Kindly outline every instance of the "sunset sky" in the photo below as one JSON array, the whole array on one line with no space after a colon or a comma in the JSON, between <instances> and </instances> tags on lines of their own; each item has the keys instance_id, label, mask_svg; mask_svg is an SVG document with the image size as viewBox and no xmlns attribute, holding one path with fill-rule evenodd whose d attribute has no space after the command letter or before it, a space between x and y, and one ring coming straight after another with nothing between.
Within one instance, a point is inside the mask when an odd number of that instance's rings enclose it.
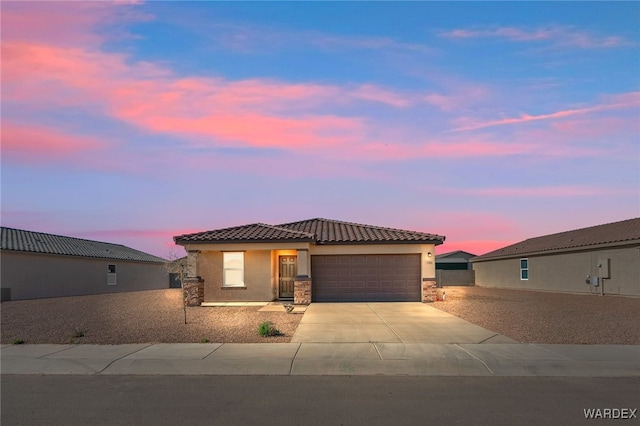
<instances>
[{"instance_id":1,"label":"sunset sky","mask_svg":"<svg viewBox=\"0 0 640 426\"><path fill-rule=\"evenodd\" d=\"M1 226L119 243L166 258L183 253L172 244L174 235L258 222L276 224L318 217L446 235L437 253L464 250L478 255L527 238L640 216L640 2L287 2L2 2L2 123Z\"/></svg>"}]
</instances>

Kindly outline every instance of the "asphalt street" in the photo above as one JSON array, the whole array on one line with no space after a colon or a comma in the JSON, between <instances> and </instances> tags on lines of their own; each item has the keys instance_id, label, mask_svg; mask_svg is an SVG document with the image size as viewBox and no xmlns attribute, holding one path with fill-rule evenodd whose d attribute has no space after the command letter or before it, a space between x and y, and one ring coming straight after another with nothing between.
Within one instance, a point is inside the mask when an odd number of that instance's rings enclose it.
<instances>
[{"instance_id":1,"label":"asphalt street","mask_svg":"<svg viewBox=\"0 0 640 426\"><path fill-rule=\"evenodd\" d=\"M230 425L468 425L562 424L567 425L621 423L621 420L585 419L584 409L636 409L640 407L640 378L572 377L441 377L357 376L209 376L125 375L113 376L67 375L2 375L1 416L2 425ZM637 417L628 419L621 424L639 424Z\"/></svg>"}]
</instances>

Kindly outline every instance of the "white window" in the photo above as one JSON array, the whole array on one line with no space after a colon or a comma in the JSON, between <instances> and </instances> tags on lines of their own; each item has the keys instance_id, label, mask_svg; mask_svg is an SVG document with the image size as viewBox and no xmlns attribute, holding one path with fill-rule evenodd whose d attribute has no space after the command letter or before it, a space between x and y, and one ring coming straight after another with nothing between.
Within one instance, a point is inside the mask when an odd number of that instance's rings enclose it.
<instances>
[{"instance_id":1,"label":"white window","mask_svg":"<svg viewBox=\"0 0 640 426\"><path fill-rule=\"evenodd\" d=\"M223 287L244 287L244 252L223 252Z\"/></svg>"},{"instance_id":2,"label":"white window","mask_svg":"<svg viewBox=\"0 0 640 426\"><path fill-rule=\"evenodd\" d=\"M523 280L528 280L528 259L520 259L520 279Z\"/></svg>"},{"instance_id":3,"label":"white window","mask_svg":"<svg viewBox=\"0 0 640 426\"><path fill-rule=\"evenodd\" d=\"M114 264L109 264L108 266L107 281L107 285L116 285L116 265Z\"/></svg>"}]
</instances>

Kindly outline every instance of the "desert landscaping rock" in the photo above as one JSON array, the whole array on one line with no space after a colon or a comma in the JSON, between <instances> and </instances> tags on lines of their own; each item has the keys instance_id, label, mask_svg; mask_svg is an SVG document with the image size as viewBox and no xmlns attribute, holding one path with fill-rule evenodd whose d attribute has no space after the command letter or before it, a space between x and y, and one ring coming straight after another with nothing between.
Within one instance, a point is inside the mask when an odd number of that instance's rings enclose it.
<instances>
[{"instance_id":1,"label":"desert landscaping rock","mask_svg":"<svg viewBox=\"0 0 640 426\"><path fill-rule=\"evenodd\" d=\"M1 303L1 342L8 345L20 338L27 344L58 344L77 343L100 344L151 343L289 343L303 315L299 313L286 314L284 308L275 312L259 306L187 307L188 324L184 324L180 288L126 293L5 302ZM640 298L552 293L472 287L445 287L446 299L430 305L492 331L523 343L556 344L640 344L640 328L637 324L640 317ZM283 334L279 336L263 337L258 334L258 325L267 320Z\"/></svg>"},{"instance_id":2,"label":"desert landscaping rock","mask_svg":"<svg viewBox=\"0 0 640 426\"><path fill-rule=\"evenodd\" d=\"M435 302L432 306L522 343L559 344L640 344L640 328L637 323L640 316L640 298L613 296L585 295L474 287L444 287L446 297L444 301Z\"/></svg>"},{"instance_id":3,"label":"desert landscaping rock","mask_svg":"<svg viewBox=\"0 0 640 426\"><path fill-rule=\"evenodd\" d=\"M22 339L28 344L57 343L117 344L132 343L197 343L204 342L235 343L282 343L289 342L301 318L302 314L287 314L284 309L280 312L259 312L260 306L228 307L187 307L187 325L184 324L183 308L181 304L181 288L149 291L5 302L1 304L2 312L2 343L12 343L16 339ZM272 323L283 335L263 337L258 334L258 326L265 321ZM77 331L83 331L84 337L74 337Z\"/></svg>"}]
</instances>

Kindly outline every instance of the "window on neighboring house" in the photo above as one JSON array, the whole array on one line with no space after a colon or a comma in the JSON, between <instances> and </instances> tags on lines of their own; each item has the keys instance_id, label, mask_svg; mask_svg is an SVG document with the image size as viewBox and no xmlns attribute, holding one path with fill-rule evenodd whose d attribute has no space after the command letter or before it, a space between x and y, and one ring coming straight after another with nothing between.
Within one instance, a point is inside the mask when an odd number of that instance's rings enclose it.
<instances>
[{"instance_id":1,"label":"window on neighboring house","mask_svg":"<svg viewBox=\"0 0 640 426\"><path fill-rule=\"evenodd\" d=\"M112 264L109 264L108 266L107 281L107 285L116 285L116 265Z\"/></svg>"},{"instance_id":2,"label":"window on neighboring house","mask_svg":"<svg viewBox=\"0 0 640 426\"><path fill-rule=\"evenodd\" d=\"M223 287L244 287L244 252L223 252Z\"/></svg>"},{"instance_id":3,"label":"window on neighboring house","mask_svg":"<svg viewBox=\"0 0 640 426\"><path fill-rule=\"evenodd\" d=\"M520 259L520 279L523 280L528 280L528 259Z\"/></svg>"}]
</instances>

